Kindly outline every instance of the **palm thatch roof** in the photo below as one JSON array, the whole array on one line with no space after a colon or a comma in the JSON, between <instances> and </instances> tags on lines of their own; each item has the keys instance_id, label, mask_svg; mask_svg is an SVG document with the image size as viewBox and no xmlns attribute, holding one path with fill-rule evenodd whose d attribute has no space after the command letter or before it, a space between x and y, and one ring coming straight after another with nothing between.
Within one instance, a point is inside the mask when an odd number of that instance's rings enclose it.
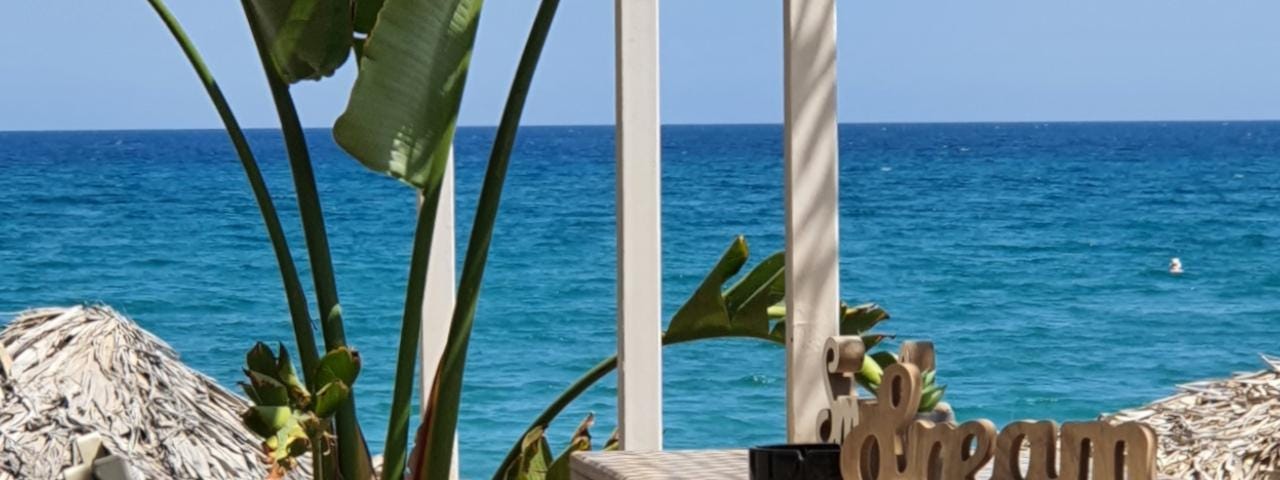
<instances>
[{"instance_id":1,"label":"palm thatch roof","mask_svg":"<svg viewBox=\"0 0 1280 480\"><path fill-rule=\"evenodd\" d=\"M19 314L0 334L0 347L12 357L11 375L0 374L0 479L61 478L61 471L72 464L72 440L83 433L96 432L104 437L106 449L128 460L134 478L184 478L231 479L262 478L266 471L258 446L260 441L243 427L238 414L248 406L245 401L179 361L176 351L109 307L86 306L32 310Z\"/></svg>"},{"instance_id":2,"label":"palm thatch roof","mask_svg":"<svg viewBox=\"0 0 1280 480\"><path fill-rule=\"evenodd\" d=\"M1238 374L1228 379L1196 382L1179 386L1177 394L1139 408L1118 412L1103 419L1117 422L1138 421L1151 425L1159 435L1158 467L1161 474L1179 478L1208 479L1280 479L1280 359L1263 356L1267 369L1259 372Z\"/></svg>"}]
</instances>

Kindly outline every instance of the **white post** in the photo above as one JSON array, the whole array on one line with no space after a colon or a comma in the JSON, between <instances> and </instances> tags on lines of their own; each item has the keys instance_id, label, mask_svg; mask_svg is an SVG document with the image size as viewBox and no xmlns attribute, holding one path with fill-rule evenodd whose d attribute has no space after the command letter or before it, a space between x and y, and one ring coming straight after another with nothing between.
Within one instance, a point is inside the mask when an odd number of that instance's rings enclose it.
<instances>
[{"instance_id":1,"label":"white post","mask_svg":"<svg viewBox=\"0 0 1280 480\"><path fill-rule=\"evenodd\" d=\"M784 0L785 163L787 331L787 378L786 397L788 442L817 442L817 416L825 405L823 345L827 338L838 333L839 280L838 263L838 148L836 114L836 45L835 0Z\"/></svg>"},{"instance_id":2,"label":"white post","mask_svg":"<svg viewBox=\"0 0 1280 480\"><path fill-rule=\"evenodd\" d=\"M615 0L616 50L616 116L618 273L617 277L618 351L618 395L620 446L626 450L660 450L662 446L661 341L662 304L661 299L660 158L658 0Z\"/></svg>"},{"instance_id":3,"label":"white post","mask_svg":"<svg viewBox=\"0 0 1280 480\"><path fill-rule=\"evenodd\" d=\"M442 184L428 268L423 310L423 319L420 334L421 375L420 380L422 392L420 406L422 416L426 415L426 404L433 386L434 377L443 353L449 332L455 297L455 224L454 161L452 149L450 151ZM458 479L458 451L456 437L450 479ZM424 198L418 195L418 204L420 209Z\"/></svg>"}]
</instances>

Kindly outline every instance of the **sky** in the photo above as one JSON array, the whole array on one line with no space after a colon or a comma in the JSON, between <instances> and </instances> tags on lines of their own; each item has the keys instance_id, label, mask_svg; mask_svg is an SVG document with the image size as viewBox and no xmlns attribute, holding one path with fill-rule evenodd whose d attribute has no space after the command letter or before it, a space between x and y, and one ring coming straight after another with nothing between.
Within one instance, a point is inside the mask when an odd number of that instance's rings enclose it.
<instances>
[{"instance_id":1,"label":"sky","mask_svg":"<svg viewBox=\"0 0 1280 480\"><path fill-rule=\"evenodd\" d=\"M1096 121L1123 120L1280 120L1280 5L1276 0L1083 0L1061 1L993 0L838 0L838 115L841 122ZM0 130L220 128L220 123L189 66L145 0L19 0L6 4L0 35ZM782 122L782 0L665 0L661 6L662 119L665 124ZM525 125L611 124L613 120L613 0L563 0L526 108ZM228 0L168 0L171 8L196 42L245 126L275 127L274 110L237 1ZM535 0L487 0L459 122L463 125L496 125L536 4ZM294 87L304 125L328 128L344 107L355 72L350 64L332 78Z\"/></svg>"}]
</instances>

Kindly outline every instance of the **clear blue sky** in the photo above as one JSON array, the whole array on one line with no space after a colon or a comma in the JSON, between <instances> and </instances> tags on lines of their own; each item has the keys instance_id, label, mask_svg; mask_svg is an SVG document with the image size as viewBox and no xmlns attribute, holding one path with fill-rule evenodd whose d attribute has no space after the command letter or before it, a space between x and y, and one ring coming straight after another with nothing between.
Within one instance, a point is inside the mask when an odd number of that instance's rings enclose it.
<instances>
[{"instance_id":1,"label":"clear blue sky","mask_svg":"<svg viewBox=\"0 0 1280 480\"><path fill-rule=\"evenodd\" d=\"M962 121L1280 119L1280 3L1274 0L1076 0L1070 1L984 0L946 1L839 0L839 114L842 122L895 121ZM218 121L184 59L144 0L20 0L5 5L5 28L0 30L0 130L176 128L218 127ZM665 123L776 123L781 121L781 0L666 0L662 6L663 119ZM613 122L612 0L563 0L525 116L528 124L605 124ZM270 102L237 2L230 0L170 0L171 6L198 43L246 126L274 126ZM495 125L535 5L535 0L488 0L460 122L466 125ZM332 79L295 88L305 125L328 127L344 105L353 72L347 67Z\"/></svg>"}]
</instances>

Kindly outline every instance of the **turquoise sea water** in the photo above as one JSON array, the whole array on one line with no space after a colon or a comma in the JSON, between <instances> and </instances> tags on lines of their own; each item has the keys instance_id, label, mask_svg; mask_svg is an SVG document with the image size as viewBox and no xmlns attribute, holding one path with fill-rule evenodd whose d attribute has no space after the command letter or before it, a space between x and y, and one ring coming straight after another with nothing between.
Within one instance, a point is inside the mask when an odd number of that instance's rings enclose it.
<instances>
[{"instance_id":1,"label":"turquoise sea water","mask_svg":"<svg viewBox=\"0 0 1280 480\"><path fill-rule=\"evenodd\" d=\"M938 345L942 381L961 417L1081 419L1168 395L1175 383L1258 367L1257 352L1280 353L1280 123L1132 123L1102 124L845 125L841 129L841 295L851 302L879 301L894 317L883 329L905 338L932 338ZM0 313L35 306L101 301L116 306L176 347L186 362L231 387L238 379L242 353L256 340L292 342L283 296L260 218L226 137L219 131L0 133ZM469 358L460 431L464 477L485 478L530 419L574 377L614 350L614 176L611 127L535 127L521 132L502 206ZM664 304L672 312L736 233L746 235L757 260L783 243L780 126L676 126L664 128ZM310 131L350 340L364 354L366 367L358 384L360 413L374 451L382 448L413 216L413 196L405 186L365 171L335 148L326 131ZM665 440L670 448L743 446L778 441L784 437L782 349L762 342L724 341L668 348L665 360ZM493 130L464 127L458 137L459 240L464 242ZM250 132L301 262L305 264L280 138L269 130ZM608 378L572 407L551 432L556 450L583 414L599 413L595 434L600 441L613 429L614 378ZM1182 257L1187 274L1172 278L1164 269L1172 256Z\"/></svg>"}]
</instances>

